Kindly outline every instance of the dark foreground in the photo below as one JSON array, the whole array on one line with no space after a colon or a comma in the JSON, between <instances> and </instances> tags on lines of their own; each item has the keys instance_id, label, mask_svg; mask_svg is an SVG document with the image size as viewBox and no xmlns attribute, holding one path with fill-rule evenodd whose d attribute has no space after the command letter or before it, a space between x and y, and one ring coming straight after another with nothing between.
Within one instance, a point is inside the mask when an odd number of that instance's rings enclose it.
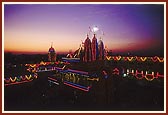
<instances>
[{"instance_id":1,"label":"dark foreground","mask_svg":"<svg viewBox=\"0 0 168 115\"><path fill-rule=\"evenodd\" d=\"M164 92L163 81L155 80L151 81L132 79L113 76L115 78L111 80L113 85L107 85L102 82L97 83L93 84L93 88L89 92L85 92L77 89L72 88L62 84L58 85L51 84L47 81L47 77L45 74L40 76L40 79L37 79L31 82L17 85L5 86L4 93L4 105L5 111L163 111L164 105Z\"/></svg>"}]
</instances>

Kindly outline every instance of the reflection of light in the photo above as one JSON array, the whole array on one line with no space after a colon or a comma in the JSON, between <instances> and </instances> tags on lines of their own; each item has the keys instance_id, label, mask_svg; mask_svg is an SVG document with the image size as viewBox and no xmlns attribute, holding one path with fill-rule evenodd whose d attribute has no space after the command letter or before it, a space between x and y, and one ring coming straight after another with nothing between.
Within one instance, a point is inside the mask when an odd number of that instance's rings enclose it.
<instances>
[{"instance_id":1,"label":"reflection of light","mask_svg":"<svg viewBox=\"0 0 168 115\"><path fill-rule=\"evenodd\" d=\"M85 91L87 91L88 92L90 87L85 87L78 84L73 84L75 83L65 81L64 84L72 87L78 89Z\"/></svg>"},{"instance_id":2,"label":"reflection of light","mask_svg":"<svg viewBox=\"0 0 168 115\"><path fill-rule=\"evenodd\" d=\"M31 79L30 81L26 81L18 82L7 84L5 84L5 86L17 84L19 84L32 81Z\"/></svg>"},{"instance_id":3,"label":"reflection of light","mask_svg":"<svg viewBox=\"0 0 168 115\"><path fill-rule=\"evenodd\" d=\"M59 83L49 80L48 81L57 85L59 85Z\"/></svg>"},{"instance_id":4,"label":"reflection of light","mask_svg":"<svg viewBox=\"0 0 168 115\"><path fill-rule=\"evenodd\" d=\"M48 77L48 79L55 81L56 81L58 80Z\"/></svg>"}]
</instances>

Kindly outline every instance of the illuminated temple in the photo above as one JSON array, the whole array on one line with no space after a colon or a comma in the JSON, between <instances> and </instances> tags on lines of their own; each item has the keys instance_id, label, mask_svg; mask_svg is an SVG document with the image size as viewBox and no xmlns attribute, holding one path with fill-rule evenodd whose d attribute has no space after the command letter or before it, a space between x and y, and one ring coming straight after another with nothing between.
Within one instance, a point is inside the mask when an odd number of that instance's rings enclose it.
<instances>
[{"instance_id":1,"label":"illuminated temple","mask_svg":"<svg viewBox=\"0 0 168 115\"><path fill-rule=\"evenodd\" d=\"M92 62L98 60L104 60L104 49L105 51L103 41L100 39L101 40L97 41L96 35L95 33L91 41L91 39L90 39L88 35L87 36L84 42L84 43L81 44L79 49L74 52L74 58L80 58L81 61L86 62Z\"/></svg>"},{"instance_id":2,"label":"illuminated temple","mask_svg":"<svg viewBox=\"0 0 168 115\"><path fill-rule=\"evenodd\" d=\"M53 62L57 61L56 60L56 54L55 50L52 46L52 44L50 48L49 47L48 56L48 61Z\"/></svg>"},{"instance_id":3,"label":"illuminated temple","mask_svg":"<svg viewBox=\"0 0 168 115\"><path fill-rule=\"evenodd\" d=\"M94 34L92 41L90 40L88 34L87 37L84 43L84 56L83 61L85 62L89 62L99 60L103 60L104 58L104 47L103 42L100 38L99 42L97 42L96 34Z\"/></svg>"},{"instance_id":4,"label":"illuminated temple","mask_svg":"<svg viewBox=\"0 0 168 115\"><path fill-rule=\"evenodd\" d=\"M5 105L9 110L13 110L15 103L22 104L20 105L18 111L22 106L26 108L29 106L33 107L30 109L34 110L34 102L39 106L44 105L44 109L49 110L60 110L60 104L62 110L68 110L72 108L75 110L79 110L80 107L84 110L104 110L112 110L110 109L125 110L128 105L128 111L131 108L136 107L135 110L139 107L143 110L147 110L142 108L148 106L149 111L151 106L153 110L159 110L163 108L163 93L165 76L164 75L164 57L154 56L152 57L131 55L127 56L119 55L113 55L109 54L108 50L105 46L101 37L98 38L97 34L93 33L92 36L87 35L84 41L81 43L79 48L74 52L70 51L66 56L61 54L57 54L52 44L51 45L46 53L44 59L40 54L41 60L37 63L25 63L25 65L21 63L15 64L16 63L10 64L6 61L5 70L4 82L5 90ZM13 94L13 90L18 89L18 93ZM14 94L19 99L13 101ZM103 108L105 106L110 108ZM7 100L12 100L11 102ZM123 107L123 103L125 104Z\"/></svg>"}]
</instances>

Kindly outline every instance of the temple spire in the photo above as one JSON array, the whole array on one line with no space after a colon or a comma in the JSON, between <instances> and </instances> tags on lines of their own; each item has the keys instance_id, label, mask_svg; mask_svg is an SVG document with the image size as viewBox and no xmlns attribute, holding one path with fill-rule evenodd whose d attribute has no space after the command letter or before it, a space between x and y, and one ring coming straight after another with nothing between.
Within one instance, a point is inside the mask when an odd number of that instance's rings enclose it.
<instances>
[{"instance_id":1,"label":"temple spire","mask_svg":"<svg viewBox=\"0 0 168 115\"><path fill-rule=\"evenodd\" d=\"M96 35L96 33L94 33L94 38Z\"/></svg>"},{"instance_id":2,"label":"temple spire","mask_svg":"<svg viewBox=\"0 0 168 115\"><path fill-rule=\"evenodd\" d=\"M53 42L51 42L51 48L53 46Z\"/></svg>"},{"instance_id":3,"label":"temple spire","mask_svg":"<svg viewBox=\"0 0 168 115\"><path fill-rule=\"evenodd\" d=\"M87 38L89 38L89 34L87 32Z\"/></svg>"}]
</instances>

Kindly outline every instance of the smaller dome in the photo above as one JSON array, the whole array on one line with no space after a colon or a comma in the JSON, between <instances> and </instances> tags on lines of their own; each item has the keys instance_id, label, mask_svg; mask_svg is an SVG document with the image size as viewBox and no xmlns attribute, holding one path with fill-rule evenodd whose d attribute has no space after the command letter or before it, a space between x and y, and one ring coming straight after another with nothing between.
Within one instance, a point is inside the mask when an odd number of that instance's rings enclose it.
<instances>
[{"instance_id":1,"label":"smaller dome","mask_svg":"<svg viewBox=\"0 0 168 115\"><path fill-rule=\"evenodd\" d=\"M101 40L99 40L98 45L103 45L103 41Z\"/></svg>"},{"instance_id":2,"label":"smaller dome","mask_svg":"<svg viewBox=\"0 0 168 115\"><path fill-rule=\"evenodd\" d=\"M49 52L55 52L55 50L51 45L51 48L49 48Z\"/></svg>"}]
</instances>

